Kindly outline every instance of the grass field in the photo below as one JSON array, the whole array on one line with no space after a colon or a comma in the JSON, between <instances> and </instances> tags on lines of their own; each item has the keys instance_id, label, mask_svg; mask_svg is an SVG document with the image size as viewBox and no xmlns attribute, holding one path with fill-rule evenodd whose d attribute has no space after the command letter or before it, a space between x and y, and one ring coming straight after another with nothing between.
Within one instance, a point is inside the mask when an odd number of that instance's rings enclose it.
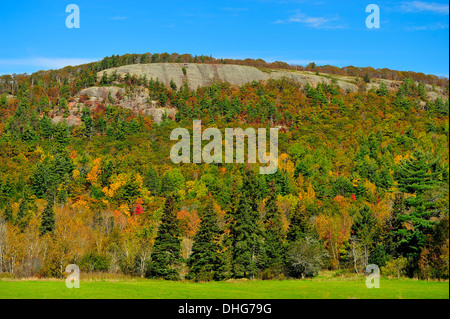
<instances>
[{"instance_id":1,"label":"grass field","mask_svg":"<svg viewBox=\"0 0 450 319\"><path fill-rule=\"evenodd\" d=\"M80 289L67 289L63 280L6 280L0 281L0 299L346 299L350 298L361 299L449 299L449 282L439 282L408 279L381 279L379 289L374 288L368 289L363 278L354 279L340 278L316 278L312 280L256 281L214 282L206 283L176 282L139 279L129 280L81 280Z\"/></svg>"}]
</instances>

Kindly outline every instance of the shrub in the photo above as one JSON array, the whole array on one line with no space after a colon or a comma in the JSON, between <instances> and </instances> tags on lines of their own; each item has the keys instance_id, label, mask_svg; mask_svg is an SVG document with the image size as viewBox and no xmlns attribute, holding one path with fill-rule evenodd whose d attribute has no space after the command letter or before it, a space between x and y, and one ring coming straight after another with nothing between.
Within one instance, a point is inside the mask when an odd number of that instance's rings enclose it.
<instances>
[{"instance_id":1,"label":"shrub","mask_svg":"<svg viewBox=\"0 0 450 319\"><path fill-rule=\"evenodd\" d=\"M317 275L321 269L326 253L322 246L318 241L308 237L294 243L288 253L288 268L290 276L297 278L313 277Z\"/></svg>"},{"instance_id":2,"label":"shrub","mask_svg":"<svg viewBox=\"0 0 450 319\"><path fill-rule=\"evenodd\" d=\"M101 272L110 270L109 269L109 261L107 257L103 255L101 255L95 252L90 252L85 255L81 258L80 267L80 269L88 272L101 271Z\"/></svg>"},{"instance_id":3,"label":"shrub","mask_svg":"<svg viewBox=\"0 0 450 319\"><path fill-rule=\"evenodd\" d=\"M388 261L385 266L381 268L381 274L382 274L389 277L395 277L399 278L403 276L405 276L408 262L406 258L404 257L399 257L399 258Z\"/></svg>"}]
</instances>

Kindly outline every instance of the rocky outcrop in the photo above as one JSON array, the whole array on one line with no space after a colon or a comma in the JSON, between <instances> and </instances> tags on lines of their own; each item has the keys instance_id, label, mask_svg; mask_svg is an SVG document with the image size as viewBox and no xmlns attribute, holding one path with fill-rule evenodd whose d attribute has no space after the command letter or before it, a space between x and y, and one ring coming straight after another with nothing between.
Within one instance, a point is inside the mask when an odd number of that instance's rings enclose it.
<instances>
[{"instance_id":1,"label":"rocky outcrop","mask_svg":"<svg viewBox=\"0 0 450 319\"><path fill-rule=\"evenodd\" d=\"M123 66L102 71L97 74L99 79L106 73L111 76L114 72L124 78L127 73L140 77L146 76L148 80L158 80L169 87L171 80L179 87L185 83L187 83L190 89L196 89L203 86L208 86L214 83L225 82L236 85L240 85L254 81L266 81L270 79L276 79L287 78L304 85L308 84L315 86L320 82L330 84L334 81L338 85L346 91L355 92L359 89L356 78L348 76L341 76L326 74L316 74L311 72L290 70L261 70L255 67L238 65L217 64L181 63L153 63L151 64L136 64ZM377 89L383 81L389 90L393 91L397 90L402 81L395 81L380 79L372 79L372 81L366 85L367 90L373 88ZM426 88L429 93L429 98L434 100L439 96L445 98L443 88L426 85Z\"/></svg>"},{"instance_id":2,"label":"rocky outcrop","mask_svg":"<svg viewBox=\"0 0 450 319\"><path fill-rule=\"evenodd\" d=\"M195 89L198 87L208 86L214 83L221 82L226 82L236 85L240 85L254 81L266 81L270 79L280 79L284 77L303 84L309 83L315 86L318 82L331 83L332 79L309 72L289 71L280 70L264 72L255 67L237 65L215 64L197 64L189 63L185 64L171 63L155 63L151 64L137 64L118 67L105 70L98 73L98 77L101 78L105 72L109 75L115 73L123 78L127 73L138 76L145 76L149 79L158 80L166 85L170 85L171 80L179 87L186 82L191 89ZM343 81L338 79L336 83L345 89L356 91L358 86L349 82ZM186 74L182 71L184 67Z\"/></svg>"}]
</instances>

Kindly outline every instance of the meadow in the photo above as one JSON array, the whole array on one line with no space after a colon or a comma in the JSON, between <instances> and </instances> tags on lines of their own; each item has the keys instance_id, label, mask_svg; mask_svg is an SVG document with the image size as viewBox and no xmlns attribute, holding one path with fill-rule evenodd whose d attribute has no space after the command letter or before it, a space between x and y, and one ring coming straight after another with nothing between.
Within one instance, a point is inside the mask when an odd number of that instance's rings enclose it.
<instances>
[{"instance_id":1,"label":"meadow","mask_svg":"<svg viewBox=\"0 0 450 319\"><path fill-rule=\"evenodd\" d=\"M393 279L381 278L380 283L380 288L367 289L364 278L347 278L320 276L313 279L297 280L267 281L255 280L197 283L185 281L176 282L159 280L135 279L81 279L80 289L67 289L64 280L22 280L6 279L0 280L0 299L449 299L449 281L429 281L410 279Z\"/></svg>"}]
</instances>

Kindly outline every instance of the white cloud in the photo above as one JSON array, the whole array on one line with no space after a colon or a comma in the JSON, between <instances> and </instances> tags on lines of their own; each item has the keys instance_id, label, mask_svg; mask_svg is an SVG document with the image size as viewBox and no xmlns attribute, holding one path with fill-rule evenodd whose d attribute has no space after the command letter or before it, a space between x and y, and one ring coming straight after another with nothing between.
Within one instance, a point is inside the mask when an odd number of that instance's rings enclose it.
<instances>
[{"instance_id":1,"label":"white cloud","mask_svg":"<svg viewBox=\"0 0 450 319\"><path fill-rule=\"evenodd\" d=\"M440 3L432 2L413 1L411 2L403 2L401 6L401 9L406 12L429 12L448 15L449 13L449 5Z\"/></svg>"},{"instance_id":2,"label":"white cloud","mask_svg":"<svg viewBox=\"0 0 450 319\"><path fill-rule=\"evenodd\" d=\"M436 24L420 26L411 27L407 28L407 30L418 31L433 31L447 29L449 28L449 24L443 23L436 23Z\"/></svg>"},{"instance_id":3,"label":"white cloud","mask_svg":"<svg viewBox=\"0 0 450 319\"><path fill-rule=\"evenodd\" d=\"M68 66L74 66L88 63L97 61L100 59L72 58L54 58L34 57L36 58L16 59L0 59L0 66L5 66L36 67L44 69L59 69Z\"/></svg>"},{"instance_id":4,"label":"white cloud","mask_svg":"<svg viewBox=\"0 0 450 319\"><path fill-rule=\"evenodd\" d=\"M273 23L279 24L296 23L300 23L312 28L319 29L336 29L343 28L343 26L329 23L338 20L337 18L314 17L307 16L302 13L298 13L285 20L278 20Z\"/></svg>"},{"instance_id":5,"label":"white cloud","mask_svg":"<svg viewBox=\"0 0 450 319\"><path fill-rule=\"evenodd\" d=\"M110 20L124 20L128 19L128 17L122 16L118 16L110 18Z\"/></svg>"}]
</instances>

